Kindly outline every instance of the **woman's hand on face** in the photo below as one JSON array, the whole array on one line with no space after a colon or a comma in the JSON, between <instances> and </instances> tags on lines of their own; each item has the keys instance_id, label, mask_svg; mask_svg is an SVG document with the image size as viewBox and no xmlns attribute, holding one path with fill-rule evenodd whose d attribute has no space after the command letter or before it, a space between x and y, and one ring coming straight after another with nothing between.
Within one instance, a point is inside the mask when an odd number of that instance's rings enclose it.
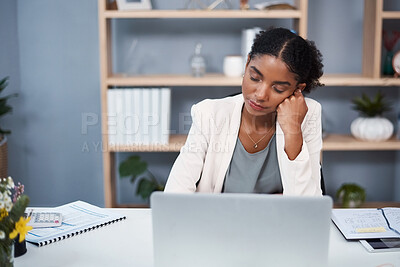
<instances>
[{"instance_id":1,"label":"woman's hand on face","mask_svg":"<svg viewBox=\"0 0 400 267\"><path fill-rule=\"evenodd\" d=\"M281 127L284 134L287 135L295 135L301 133L301 125L308 110L304 97L300 89L296 89L293 95L285 99L282 103L278 105L277 110L277 119Z\"/></svg>"}]
</instances>

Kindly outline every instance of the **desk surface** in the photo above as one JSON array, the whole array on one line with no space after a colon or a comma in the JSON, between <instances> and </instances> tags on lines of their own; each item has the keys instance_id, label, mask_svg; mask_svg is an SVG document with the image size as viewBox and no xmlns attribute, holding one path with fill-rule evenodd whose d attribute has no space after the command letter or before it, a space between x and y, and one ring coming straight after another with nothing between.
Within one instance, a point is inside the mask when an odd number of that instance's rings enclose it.
<instances>
[{"instance_id":1,"label":"desk surface","mask_svg":"<svg viewBox=\"0 0 400 267\"><path fill-rule=\"evenodd\" d=\"M27 245L28 250L26 254L15 259L14 267L33 266L51 267L60 266L84 266L88 267L93 266L128 266L149 267L153 267L153 247L152 234L151 209L113 209L118 212L127 216L126 220L89 232L42 247L38 247L29 243ZM355 241L349 242L344 239L339 231L332 223L330 231L329 264L330 267L362 266L365 267L400 267L400 252L368 253L359 242Z\"/></svg>"}]
</instances>

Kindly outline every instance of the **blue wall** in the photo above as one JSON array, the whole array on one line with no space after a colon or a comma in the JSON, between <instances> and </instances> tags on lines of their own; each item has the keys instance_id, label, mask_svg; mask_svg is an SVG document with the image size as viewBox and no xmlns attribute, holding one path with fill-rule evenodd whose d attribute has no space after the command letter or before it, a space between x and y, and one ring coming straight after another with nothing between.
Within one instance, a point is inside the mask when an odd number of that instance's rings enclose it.
<instances>
[{"instance_id":1,"label":"blue wall","mask_svg":"<svg viewBox=\"0 0 400 267\"><path fill-rule=\"evenodd\" d=\"M2 1L0 9L5 13L6 17L1 16L1 25L15 25L14 29L9 35L18 40L11 48L1 46L2 53L19 55L12 64L3 64L1 59L2 75L7 73L9 67L19 68L19 73L12 75L11 79L17 83L9 88L19 92L20 96L12 103L16 112L7 118L6 125L13 129L9 146L9 173L15 180L24 183L27 194L31 197L31 205L57 205L77 199L85 200L103 206L102 158L101 151L82 151L83 143L88 142L101 142L101 132L99 123L93 126L84 135L81 125L83 116L88 113L100 115L98 28L97 21L97 1L55 1ZM8 10L4 7L5 3L9 6ZM5 31L1 30L2 38Z\"/></svg>"},{"instance_id":2,"label":"blue wall","mask_svg":"<svg viewBox=\"0 0 400 267\"><path fill-rule=\"evenodd\" d=\"M7 92L18 92L21 96L9 102L15 107L15 112L0 121L14 132L9 137L9 174L26 185L26 191L31 198L32 205L47 205L54 206L78 199L84 200L100 206L104 206L100 118L99 59L97 0L34 0L2 0L0 4L0 77L10 75L12 80ZM240 29L261 24L268 26L276 22L280 25L290 27L286 20L271 21L195 20L153 20L119 20L113 23L115 48L114 70L141 73L163 72L189 73L188 61L197 41L202 42L210 71L221 71L223 55L240 53ZM309 39L314 40L324 55L325 71L329 73L360 73L362 57L362 32L363 0L349 1L309 0ZM356 182L367 188L368 200L372 201L395 200L400 201L400 153L391 151L381 152L324 152L324 172L328 193L332 194L344 182ZM379 87L323 87L310 95L322 103L323 109L325 130L348 134L351 121L357 117L357 113L351 110L350 99L362 92L375 93ZM177 117L182 113L187 113L192 104L204 98L217 98L240 90L240 88L195 88L173 88L172 129L179 129ZM177 153L139 153L149 162L151 170L160 180L165 180ZM133 194L134 188L127 180L118 180L119 202L141 201ZM155 9L182 8L185 0L151 0ZM399 111L399 88L383 88L386 95L395 102L395 109ZM129 53L129 47L136 38L139 45ZM394 122L396 117L394 111L386 115ZM121 153L117 155L119 161L131 154ZM230 1L236 5L238 1ZM88 127L87 119L91 120Z\"/></svg>"}]
</instances>

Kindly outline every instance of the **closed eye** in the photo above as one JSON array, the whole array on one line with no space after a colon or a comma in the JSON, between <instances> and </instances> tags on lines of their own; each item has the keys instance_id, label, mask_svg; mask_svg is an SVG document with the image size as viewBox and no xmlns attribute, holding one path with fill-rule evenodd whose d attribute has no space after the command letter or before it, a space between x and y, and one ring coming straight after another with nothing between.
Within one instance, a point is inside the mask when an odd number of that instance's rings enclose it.
<instances>
[{"instance_id":1,"label":"closed eye","mask_svg":"<svg viewBox=\"0 0 400 267\"><path fill-rule=\"evenodd\" d=\"M284 92L285 90L280 89L274 85L273 88L276 92L280 94Z\"/></svg>"},{"instance_id":2,"label":"closed eye","mask_svg":"<svg viewBox=\"0 0 400 267\"><path fill-rule=\"evenodd\" d=\"M251 76L250 77L250 78L252 81L259 82L260 80Z\"/></svg>"}]
</instances>

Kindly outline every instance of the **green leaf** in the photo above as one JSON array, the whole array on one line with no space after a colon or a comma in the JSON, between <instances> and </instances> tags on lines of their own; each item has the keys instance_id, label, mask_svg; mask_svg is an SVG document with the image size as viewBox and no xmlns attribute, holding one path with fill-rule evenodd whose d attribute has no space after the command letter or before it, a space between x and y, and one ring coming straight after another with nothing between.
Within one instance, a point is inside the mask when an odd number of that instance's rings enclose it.
<instances>
[{"instance_id":1,"label":"green leaf","mask_svg":"<svg viewBox=\"0 0 400 267\"><path fill-rule=\"evenodd\" d=\"M136 177L137 176L143 173L147 170L147 163L143 161L141 161L139 156L131 156L121 163L119 167L119 173L121 177L132 176Z\"/></svg>"},{"instance_id":2,"label":"green leaf","mask_svg":"<svg viewBox=\"0 0 400 267\"><path fill-rule=\"evenodd\" d=\"M11 131L9 130L5 130L1 128L0 129L0 135L6 135L11 133Z\"/></svg>"},{"instance_id":3,"label":"green leaf","mask_svg":"<svg viewBox=\"0 0 400 267\"><path fill-rule=\"evenodd\" d=\"M12 107L7 105L1 105L0 103L0 116L4 115L11 112L12 111Z\"/></svg>"},{"instance_id":4,"label":"green leaf","mask_svg":"<svg viewBox=\"0 0 400 267\"><path fill-rule=\"evenodd\" d=\"M29 204L29 197L26 195L21 195L18 199L14 204L11 211L10 212L10 219L11 217L13 221L18 221L21 216L23 216L26 208Z\"/></svg>"},{"instance_id":5,"label":"green leaf","mask_svg":"<svg viewBox=\"0 0 400 267\"><path fill-rule=\"evenodd\" d=\"M356 184L350 183L346 184L342 184L342 186L337 190L336 195L336 199L338 199L342 198L341 200L345 207L350 201L359 201L364 202L366 197L366 194L365 189L360 186Z\"/></svg>"},{"instance_id":6,"label":"green leaf","mask_svg":"<svg viewBox=\"0 0 400 267\"><path fill-rule=\"evenodd\" d=\"M352 100L353 105L354 103L353 109L358 111L363 115L367 116L368 117L372 117L380 115L385 112L391 110L391 104L388 103L384 101L384 95L380 92L378 92L372 99L372 101L370 97L368 97L364 92L361 97L357 97Z\"/></svg>"},{"instance_id":7,"label":"green leaf","mask_svg":"<svg viewBox=\"0 0 400 267\"><path fill-rule=\"evenodd\" d=\"M152 192L157 191L158 186L155 182L147 180L148 179L141 179L138 185L136 194L140 195L143 199L148 199L152 193Z\"/></svg>"},{"instance_id":8,"label":"green leaf","mask_svg":"<svg viewBox=\"0 0 400 267\"><path fill-rule=\"evenodd\" d=\"M0 92L4 90L8 85L8 81L9 77L7 77L3 78L0 82Z\"/></svg>"}]
</instances>

